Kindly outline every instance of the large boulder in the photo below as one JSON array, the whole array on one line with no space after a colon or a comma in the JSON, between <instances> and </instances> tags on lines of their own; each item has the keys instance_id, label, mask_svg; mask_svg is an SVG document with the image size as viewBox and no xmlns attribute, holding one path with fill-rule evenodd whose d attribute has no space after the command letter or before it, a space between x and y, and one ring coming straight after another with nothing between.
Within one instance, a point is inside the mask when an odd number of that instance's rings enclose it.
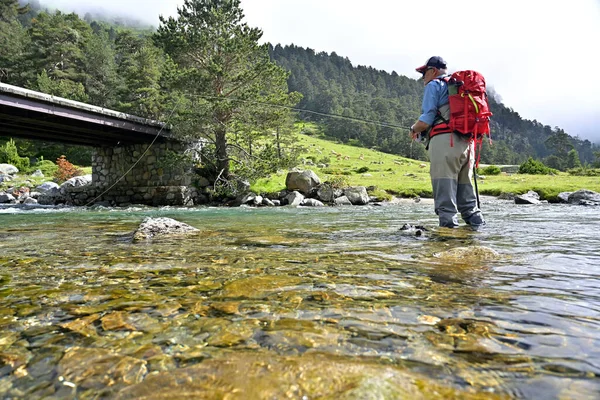
<instances>
[{"instance_id":1,"label":"large boulder","mask_svg":"<svg viewBox=\"0 0 600 400\"><path fill-rule=\"evenodd\" d=\"M344 190L344 194L353 205L365 205L369 203L370 199L365 186L359 186L357 187L349 187Z\"/></svg>"},{"instance_id":2,"label":"large boulder","mask_svg":"<svg viewBox=\"0 0 600 400\"><path fill-rule=\"evenodd\" d=\"M600 205L600 193L595 192L590 190L583 189L570 194L567 201L571 204L594 205Z\"/></svg>"},{"instance_id":3,"label":"large boulder","mask_svg":"<svg viewBox=\"0 0 600 400\"><path fill-rule=\"evenodd\" d=\"M18 173L20 171L14 165L8 164L0 164L0 174L9 175L14 175Z\"/></svg>"},{"instance_id":4,"label":"large boulder","mask_svg":"<svg viewBox=\"0 0 600 400\"><path fill-rule=\"evenodd\" d=\"M540 198L539 194L533 191L529 191L526 193L521 195L515 196L514 200L515 204L541 204Z\"/></svg>"},{"instance_id":5,"label":"large boulder","mask_svg":"<svg viewBox=\"0 0 600 400\"><path fill-rule=\"evenodd\" d=\"M321 184L320 178L311 170L305 170L301 171L291 171L287 174L286 181L286 186L287 190L292 191L298 191L305 195L310 194L312 190Z\"/></svg>"},{"instance_id":6,"label":"large boulder","mask_svg":"<svg viewBox=\"0 0 600 400\"><path fill-rule=\"evenodd\" d=\"M199 231L198 229L186 224L170 218L159 217L157 218L147 217L142 222L135 232L133 234L133 240L137 241L154 238L158 236L187 234Z\"/></svg>"}]
</instances>

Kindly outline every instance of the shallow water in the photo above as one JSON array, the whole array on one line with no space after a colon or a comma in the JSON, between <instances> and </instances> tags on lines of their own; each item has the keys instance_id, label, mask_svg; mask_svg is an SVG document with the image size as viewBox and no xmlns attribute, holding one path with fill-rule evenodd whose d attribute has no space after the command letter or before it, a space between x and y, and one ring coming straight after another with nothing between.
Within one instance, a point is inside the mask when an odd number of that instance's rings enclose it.
<instances>
[{"instance_id":1,"label":"shallow water","mask_svg":"<svg viewBox=\"0 0 600 400\"><path fill-rule=\"evenodd\" d=\"M483 232L433 229L421 237L399 230L406 223L436 226L431 205L419 203L389 206L309 209L276 208L116 209L0 209L0 395L4 398L213 398L217 399L492 398L600 398L600 224L598 208L554 205L520 206L494 200L483 205L489 225ZM171 217L201 230L191 236L132 243L129 235L146 216ZM500 254L488 260L475 257L447 258L439 253L464 246L487 246Z\"/></svg>"}]
</instances>

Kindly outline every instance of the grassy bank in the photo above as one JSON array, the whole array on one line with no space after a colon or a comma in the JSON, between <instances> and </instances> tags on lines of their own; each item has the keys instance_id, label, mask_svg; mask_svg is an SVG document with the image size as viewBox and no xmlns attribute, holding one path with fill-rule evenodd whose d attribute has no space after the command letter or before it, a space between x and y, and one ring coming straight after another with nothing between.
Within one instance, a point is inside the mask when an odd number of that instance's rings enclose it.
<instances>
[{"instance_id":1,"label":"grassy bank","mask_svg":"<svg viewBox=\"0 0 600 400\"><path fill-rule=\"evenodd\" d=\"M429 174L429 163L409 159L359 147L345 145L322 139L314 133L311 135L299 134L299 143L307 150L302 153L302 158L315 164L314 166L305 164L298 167L313 170L324 181L333 180L355 186L374 186L380 191L402 197L432 197L432 192ZM503 174L483 177L478 180L480 194L484 194L497 196L503 193L521 194L534 189L543 199L554 201L560 192L570 192L586 188L600 193L600 177L572 176L564 172L553 175ZM285 178L287 173L283 171L266 179L261 179L252 186L253 191L264 193L272 193L285 189ZM322 169L318 164L328 164Z\"/></svg>"}]
</instances>

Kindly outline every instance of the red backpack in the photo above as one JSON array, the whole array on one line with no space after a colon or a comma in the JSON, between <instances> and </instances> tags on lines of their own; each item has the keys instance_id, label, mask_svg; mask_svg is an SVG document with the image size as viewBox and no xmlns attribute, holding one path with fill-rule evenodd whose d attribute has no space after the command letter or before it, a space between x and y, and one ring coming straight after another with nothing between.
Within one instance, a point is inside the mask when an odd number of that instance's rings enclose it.
<instances>
[{"instance_id":1,"label":"red backpack","mask_svg":"<svg viewBox=\"0 0 600 400\"><path fill-rule=\"evenodd\" d=\"M489 109L486 91L486 85L484 76L476 71L468 70L455 72L448 78L444 78L448 85L449 97L450 117L446 124L436 125L433 129L432 134L452 131L459 134L465 134L472 135L476 145L481 149L484 135L490 137L490 130L489 121L492 114ZM476 166L478 166L480 155L479 153L476 160Z\"/></svg>"}]
</instances>

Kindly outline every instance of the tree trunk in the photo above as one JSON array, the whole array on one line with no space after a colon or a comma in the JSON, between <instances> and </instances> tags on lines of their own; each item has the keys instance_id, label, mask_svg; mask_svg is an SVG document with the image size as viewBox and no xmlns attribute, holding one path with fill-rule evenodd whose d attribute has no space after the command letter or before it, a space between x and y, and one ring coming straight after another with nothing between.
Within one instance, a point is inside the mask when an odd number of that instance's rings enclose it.
<instances>
[{"instance_id":1,"label":"tree trunk","mask_svg":"<svg viewBox=\"0 0 600 400\"><path fill-rule=\"evenodd\" d=\"M217 166L222 178L228 179L230 173L229 166L230 166L228 157L227 146L226 131L225 127L218 127L215 133L217 160Z\"/></svg>"},{"instance_id":2,"label":"tree trunk","mask_svg":"<svg viewBox=\"0 0 600 400\"><path fill-rule=\"evenodd\" d=\"M278 128L277 126L276 131L276 135L277 151L279 160L281 160L282 156L281 155L280 136L279 126Z\"/></svg>"}]
</instances>

